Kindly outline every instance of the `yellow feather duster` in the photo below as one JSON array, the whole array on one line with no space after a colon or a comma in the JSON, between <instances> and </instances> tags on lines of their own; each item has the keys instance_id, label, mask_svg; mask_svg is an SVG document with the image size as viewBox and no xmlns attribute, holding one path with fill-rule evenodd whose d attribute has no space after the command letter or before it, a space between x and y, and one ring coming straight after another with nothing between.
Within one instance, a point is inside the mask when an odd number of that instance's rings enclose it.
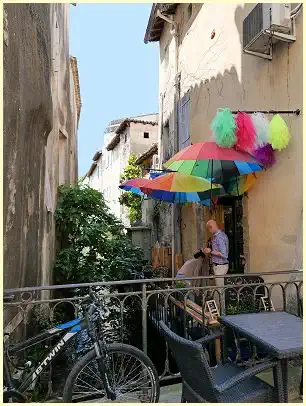
<instances>
[{"instance_id":1,"label":"yellow feather duster","mask_svg":"<svg viewBox=\"0 0 306 406\"><path fill-rule=\"evenodd\" d=\"M279 150L285 149L288 145L291 137L289 131L288 127L286 123L279 114L275 114L277 115L274 115L269 125L268 136L268 141L271 145L274 150Z\"/></svg>"}]
</instances>

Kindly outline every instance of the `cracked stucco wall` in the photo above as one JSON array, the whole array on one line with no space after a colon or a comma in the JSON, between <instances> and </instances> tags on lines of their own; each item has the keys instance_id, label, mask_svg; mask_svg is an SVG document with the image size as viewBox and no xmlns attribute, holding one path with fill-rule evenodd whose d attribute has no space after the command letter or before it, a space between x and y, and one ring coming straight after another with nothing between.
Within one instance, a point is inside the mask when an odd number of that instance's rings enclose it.
<instances>
[{"instance_id":1,"label":"cracked stucco wall","mask_svg":"<svg viewBox=\"0 0 306 406\"><path fill-rule=\"evenodd\" d=\"M4 55L4 287L9 288L53 283L51 277L56 247L55 236L54 211L56 207L57 189L60 178L66 182L75 182L77 178L76 138L77 122L76 104L70 67L68 29L68 21L69 5L57 4L6 4L4 8L5 32ZM60 139L64 133L65 142L60 145Z\"/></svg>"},{"instance_id":2,"label":"cracked stucco wall","mask_svg":"<svg viewBox=\"0 0 306 406\"><path fill-rule=\"evenodd\" d=\"M193 4L193 13L189 19L187 11L188 4L179 4L174 20L178 23L179 38L178 59L178 69L181 74L181 96L190 89L190 130L192 143L211 139L210 124L218 108L228 107L234 110L252 110L285 109L292 110L302 107L302 79L303 75L302 56L303 15L298 16L296 27L297 41L290 45L282 42L273 47L273 60L269 61L242 53L242 23L244 18L252 8L252 4ZM285 150L276 154L277 161L276 165L258 176L258 180L244 205L244 217L248 272L273 271L302 267L302 238L301 233L302 213L302 117L288 115L283 117L289 126L292 137L289 147ZM170 35L170 25L166 23L160 42L160 116L164 122L170 117L173 111L175 82L175 39ZM197 247L198 241L195 223L190 217L194 216L192 207L185 207L184 212L184 221L187 226L182 229L184 245L183 249L185 260L189 258Z\"/></svg>"}]
</instances>

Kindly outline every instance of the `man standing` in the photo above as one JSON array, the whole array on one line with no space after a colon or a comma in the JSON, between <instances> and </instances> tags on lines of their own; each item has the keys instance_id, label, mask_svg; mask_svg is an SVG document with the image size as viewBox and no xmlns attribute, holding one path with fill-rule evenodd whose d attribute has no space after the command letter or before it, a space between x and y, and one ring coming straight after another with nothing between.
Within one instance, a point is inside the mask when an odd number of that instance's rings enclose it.
<instances>
[{"instance_id":1,"label":"man standing","mask_svg":"<svg viewBox=\"0 0 306 406\"><path fill-rule=\"evenodd\" d=\"M206 225L208 231L213 235L211 243L212 248L205 248L204 250L205 254L209 255L210 253L212 259L214 275L217 276L225 275L228 271L229 267L228 257L229 251L229 241L227 236L224 232L220 230L215 220L209 220ZM224 278L216 278L215 280L216 286L220 287L224 286ZM220 292L222 296L222 307L225 312L225 305L224 292Z\"/></svg>"}]
</instances>

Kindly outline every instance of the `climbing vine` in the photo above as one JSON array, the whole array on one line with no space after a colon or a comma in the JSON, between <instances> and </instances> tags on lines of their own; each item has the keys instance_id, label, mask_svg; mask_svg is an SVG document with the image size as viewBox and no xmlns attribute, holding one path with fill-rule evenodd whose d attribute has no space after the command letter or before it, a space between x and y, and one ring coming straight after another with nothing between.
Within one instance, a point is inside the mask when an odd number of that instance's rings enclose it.
<instances>
[{"instance_id":1,"label":"climbing vine","mask_svg":"<svg viewBox=\"0 0 306 406\"><path fill-rule=\"evenodd\" d=\"M122 194L119 199L120 204L127 207L129 210L129 218L131 223L138 221L136 220L141 220L142 216L141 204L142 198L132 193L127 191ZM135 164L137 158L138 157L134 154L129 157L128 164L124 169L121 177L121 181L124 181L141 177L142 173L141 167Z\"/></svg>"}]
</instances>

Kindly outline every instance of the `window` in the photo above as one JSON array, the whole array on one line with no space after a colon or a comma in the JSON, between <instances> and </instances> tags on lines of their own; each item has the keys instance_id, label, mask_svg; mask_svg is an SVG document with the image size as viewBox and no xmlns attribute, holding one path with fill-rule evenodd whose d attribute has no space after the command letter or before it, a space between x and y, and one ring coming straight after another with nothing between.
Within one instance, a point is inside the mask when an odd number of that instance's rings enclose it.
<instances>
[{"instance_id":1,"label":"window","mask_svg":"<svg viewBox=\"0 0 306 406\"><path fill-rule=\"evenodd\" d=\"M192 4L190 4L188 5L187 14L188 20L191 18L192 14Z\"/></svg>"},{"instance_id":2,"label":"window","mask_svg":"<svg viewBox=\"0 0 306 406\"><path fill-rule=\"evenodd\" d=\"M59 175L59 185L65 184L68 180L67 178L68 172L68 140L64 133L61 130L59 133L59 152L58 161L59 165L58 169Z\"/></svg>"},{"instance_id":3,"label":"window","mask_svg":"<svg viewBox=\"0 0 306 406\"><path fill-rule=\"evenodd\" d=\"M145 139L149 139L149 132L144 132L144 137Z\"/></svg>"},{"instance_id":4,"label":"window","mask_svg":"<svg viewBox=\"0 0 306 406\"><path fill-rule=\"evenodd\" d=\"M178 111L179 133L179 150L180 150L190 145L190 132L189 123L190 117L189 119L190 101L190 92L188 91L181 100L178 104Z\"/></svg>"},{"instance_id":5,"label":"window","mask_svg":"<svg viewBox=\"0 0 306 406\"><path fill-rule=\"evenodd\" d=\"M61 49L60 44L60 39L59 26L57 21L55 21L54 34L54 40L52 45L53 51L52 49L53 65L54 72L58 73L59 76L60 68L60 54L59 50Z\"/></svg>"},{"instance_id":6,"label":"window","mask_svg":"<svg viewBox=\"0 0 306 406\"><path fill-rule=\"evenodd\" d=\"M106 160L106 164L105 168L107 169L108 167L112 165L112 152L110 151L108 152L107 153Z\"/></svg>"},{"instance_id":7,"label":"window","mask_svg":"<svg viewBox=\"0 0 306 406\"><path fill-rule=\"evenodd\" d=\"M163 152L162 150L163 163L167 161L167 160L171 158L172 152L171 145L169 137L169 121L166 121L163 126L162 129L162 146Z\"/></svg>"}]
</instances>

